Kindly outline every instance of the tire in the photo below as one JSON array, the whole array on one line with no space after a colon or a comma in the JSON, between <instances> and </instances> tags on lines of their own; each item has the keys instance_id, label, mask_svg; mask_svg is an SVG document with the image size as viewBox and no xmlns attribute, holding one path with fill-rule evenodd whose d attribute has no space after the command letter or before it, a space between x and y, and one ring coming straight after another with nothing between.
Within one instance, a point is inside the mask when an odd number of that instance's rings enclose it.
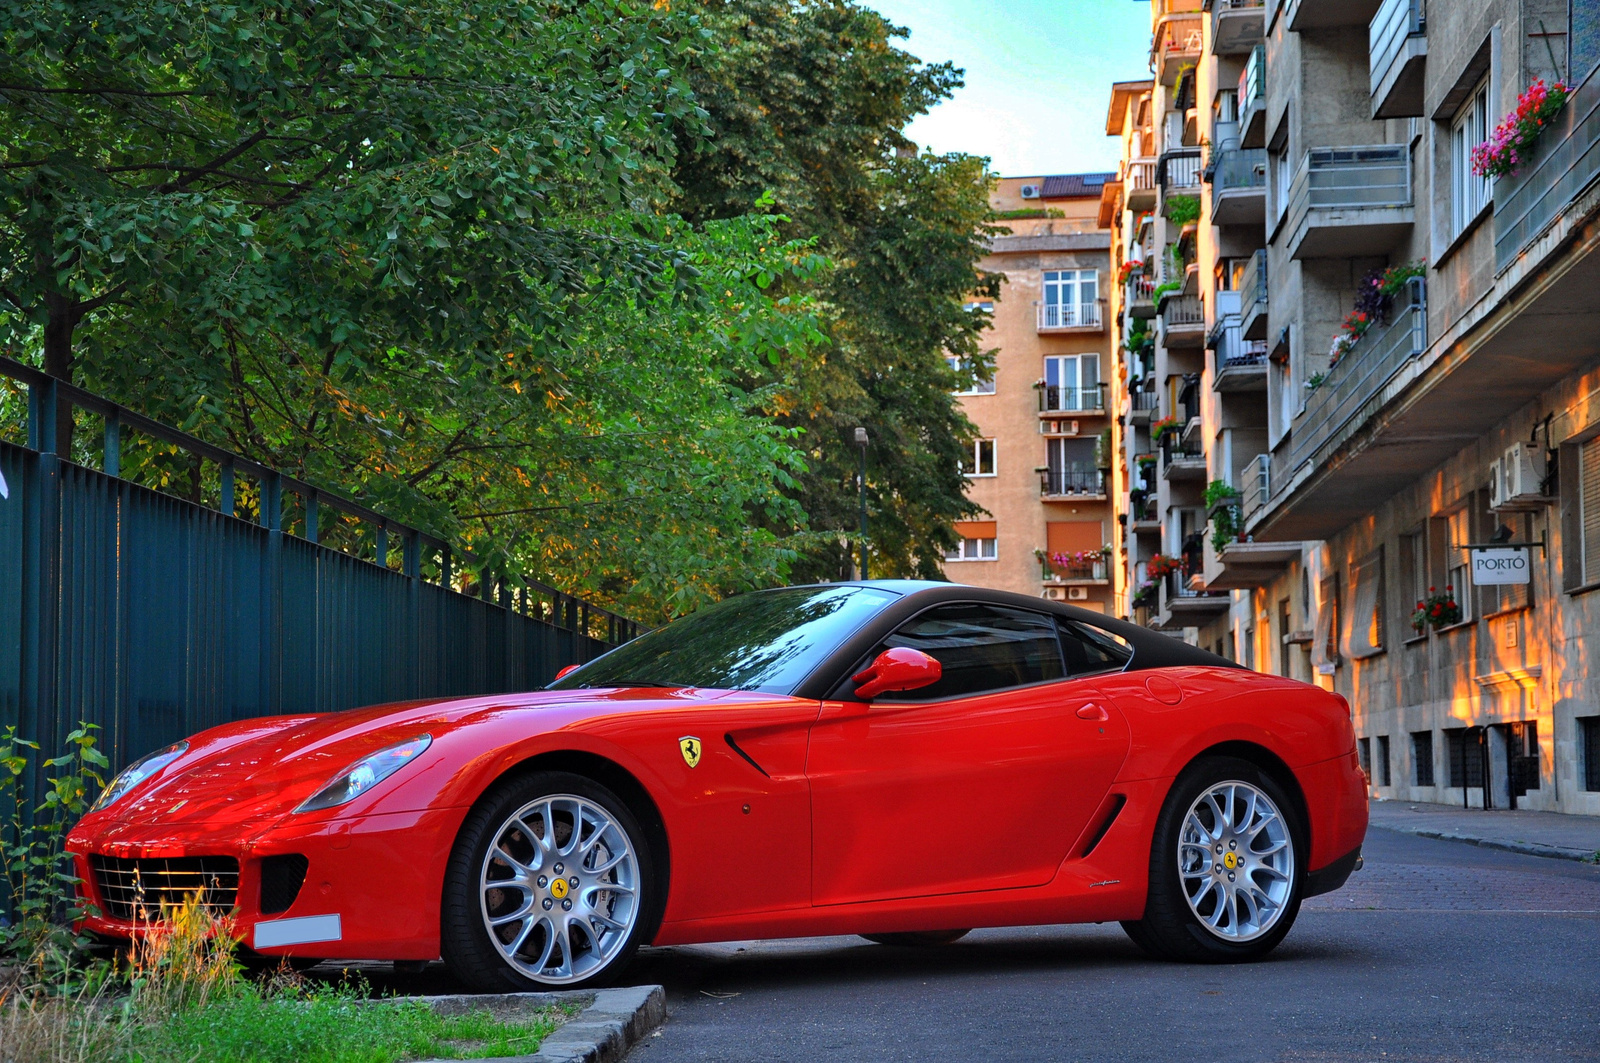
<instances>
[{"instance_id":1,"label":"tire","mask_svg":"<svg viewBox=\"0 0 1600 1063\"><path fill-rule=\"evenodd\" d=\"M603 985L619 976L632 960L651 923L656 904L652 856L638 821L626 804L607 788L586 777L564 772L530 772L498 783L475 805L458 834L446 872L441 920L441 953L452 974L481 991L500 992Z\"/></svg>"},{"instance_id":2,"label":"tire","mask_svg":"<svg viewBox=\"0 0 1600 1063\"><path fill-rule=\"evenodd\" d=\"M1249 761L1216 755L1198 760L1175 781L1157 822L1151 851L1148 900L1143 918L1121 924L1138 947L1160 959L1212 963L1241 962L1262 958L1280 943L1293 925L1303 898L1307 849L1306 832L1297 804L1277 781Z\"/></svg>"},{"instance_id":3,"label":"tire","mask_svg":"<svg viewBox=\"0 0 1600 1063\"><path fill-rule=\"evenodd\" d=\"M860 935L867 940L881 945L908 947L936 947L952 943L971 933L970 929L956 929L954 930L911 932L900 932Z\"/></svg>"}]
</instances>

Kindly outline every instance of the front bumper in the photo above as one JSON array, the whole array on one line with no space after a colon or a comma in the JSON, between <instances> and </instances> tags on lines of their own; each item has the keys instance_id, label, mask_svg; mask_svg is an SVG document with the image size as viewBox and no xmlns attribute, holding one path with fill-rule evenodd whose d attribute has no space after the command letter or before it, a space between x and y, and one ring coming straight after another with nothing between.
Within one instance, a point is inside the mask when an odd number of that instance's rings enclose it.
<instances>
[{"instance_id":1,"label":"front bumper","mask_svg":"<svg viewBox=\"0 0 1600 1063\"><path fill-rule=\"evenodd\" d=\"M218 856L238 859L239 873L231 922L234 936L244 945L267 955L384 960L430 960L439 956L439 922L444 870L466 809L436 809L423 811L380 814L303 824L289 818L252 836L224 842L213 837L182 841L169 826L142 839L120 823L112 839L92 830L76 832L67 840L83 896L94 909L81 923L82 929L112 939L131 939L146 931L148 923L113 916L90 861L90 856L148 859ZM286 911L262 913L262 867L268 857L298 853L307 859L303 883Z\"/></svg>"}]
</instances>

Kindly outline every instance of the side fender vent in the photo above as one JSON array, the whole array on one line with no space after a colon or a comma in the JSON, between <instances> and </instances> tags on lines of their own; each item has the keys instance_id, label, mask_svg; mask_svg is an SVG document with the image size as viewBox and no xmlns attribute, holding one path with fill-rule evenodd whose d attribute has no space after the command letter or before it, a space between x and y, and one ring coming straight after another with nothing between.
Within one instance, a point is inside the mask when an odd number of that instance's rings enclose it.
<instances>
[{"instance_id":1,"label":"side fender vent","mask_svg":"<svg viewBox=\"0 0 1600 1063\"><path fill-rule=\"evenodd\" d=\"M1080 854L1080 858L1089 856L1105 836L1117 818L1127 801L1126 795L1120 794L1114 794L1108 800L1105 811L1098 825L1089 838L1085 846Z\"/></svg>"}]
</instances>

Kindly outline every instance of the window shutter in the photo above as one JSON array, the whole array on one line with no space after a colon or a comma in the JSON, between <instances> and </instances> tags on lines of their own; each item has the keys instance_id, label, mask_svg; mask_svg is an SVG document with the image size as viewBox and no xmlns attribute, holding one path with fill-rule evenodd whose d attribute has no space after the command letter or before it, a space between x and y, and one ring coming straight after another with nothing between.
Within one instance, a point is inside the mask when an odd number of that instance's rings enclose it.
<instances>
[{"instance_id":1,"label":"window shutter","mask_svg":"<svg viewBox=\"0 0 1600 1063\"><path fill-rule=\"evenodd\" d=\"M1583 444L1580 450L1580 506L1583 584L1600 581L1600 436Z\"/></svg>"},{"instance_id":2,"label":"window shutter","mask_svg":"<svg viewBox=\"0 0 1600 1063\"><path fill-rule=\"evenodd\" d=\"M1382 652L1384 644L1383 619L1383 573L1382 550L1369 554L1352 572L1353 590L1352 614L1347 651L1351 659L1361 659Z\"/></svg>"},{"instance_id":3,"label":"window shutter","mask_svg":"<svg viewBox=\"0 0 1600 1063\"><path fill-rule=\"evenodd\" d=\"M1337 665L1338 653L1337 579L1331 578L1320 581L1321 601L1316 617L1311 654L1311 664L1321 674L1328 675L1333 673Z\"/></svg>"}]
</instances>

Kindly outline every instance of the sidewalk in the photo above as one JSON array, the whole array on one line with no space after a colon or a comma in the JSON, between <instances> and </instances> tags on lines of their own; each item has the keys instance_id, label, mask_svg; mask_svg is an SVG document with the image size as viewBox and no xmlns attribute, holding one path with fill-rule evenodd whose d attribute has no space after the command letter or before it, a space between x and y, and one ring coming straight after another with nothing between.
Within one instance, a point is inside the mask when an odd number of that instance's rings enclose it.
<instances>
[{"instance_id":1,"label":"sidewalk","mask_svg":"<svg viewBox=\"0 0 1600 1063\"><path fill-rule=\"evenodd\" d=\"M1465 810L1456 806L1392 800L1370 801L1370 826L1432 838L1466 842L1486 847L1540 856L1600 862L1600 817L1517 810Z\"/></svg>"}]
</instances>

